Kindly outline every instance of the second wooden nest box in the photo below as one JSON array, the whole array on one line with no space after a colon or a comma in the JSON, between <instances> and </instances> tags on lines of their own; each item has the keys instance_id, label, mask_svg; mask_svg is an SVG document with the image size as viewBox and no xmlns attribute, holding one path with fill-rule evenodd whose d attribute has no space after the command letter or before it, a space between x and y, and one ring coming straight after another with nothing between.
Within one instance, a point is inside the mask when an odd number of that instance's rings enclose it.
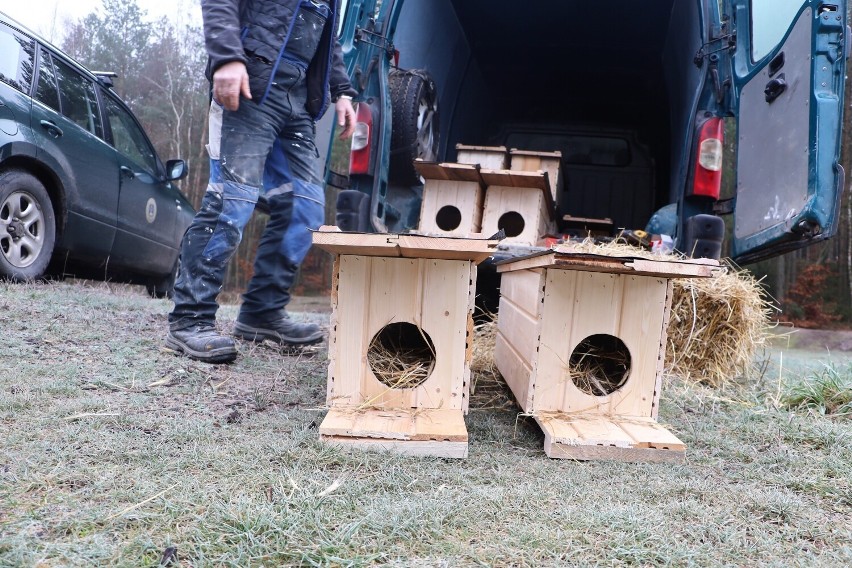
<instances>
[{"instance_id":1,"label":"second wooden nest box","mask_svg":"<svg viewBox=\"0 0 852 568\"><path fill-rule=\"evenodd\" d=\"M545 434L545 451L549 457L635 461L681 461L686 453L684 444L656 421L658 410L674 278L711 277L719 262L710 260L672 261L573 253L561 249L498 264L502 276L495 363L524 411L534 416Z\"/></svg>"},{"instance_id":2,"label":"second wooden nest box","mask_svg":"<svg viewBox=\"0 0 852 568\"><path fill-rule=\"evenodd\" d=\"M417 159L415 163L416 170L425 180L418 232L446 236L465 236L481 232L483 205L485 193L478 165L427 162Z\"/></svg>"},{"instance_id":3,"label":"second wooden nest box","mask_svg":"<svg viewBox=\"0 0 852 568\"><path fill-rule=\"evenodd\" d=\"M555 232L554 214L555 206L551 192L547 173L539 171L534 172L501 170L483 170L479 171L486 187L486 192L482 222L482 234L492 235L503 229L506 237L502 244L537 246L544 236Z\"/></svg>"},{"instance_id":4,"label":"second wooden nest box","mask_svg":"<svg viewBox=\"0 0 852 568\"><path fill-rule=\"evenodd\" d=\"M466 458L468 441L463 415L467 413L473 334L473 312L477 264L491 255L496 241L413 235L343 233L333 228L323 228L312 236L315 245L335 255L327 397L329 411L319 428L322 441L352 447L384 449L406 454Z\"/></svg>"}]
</instances>

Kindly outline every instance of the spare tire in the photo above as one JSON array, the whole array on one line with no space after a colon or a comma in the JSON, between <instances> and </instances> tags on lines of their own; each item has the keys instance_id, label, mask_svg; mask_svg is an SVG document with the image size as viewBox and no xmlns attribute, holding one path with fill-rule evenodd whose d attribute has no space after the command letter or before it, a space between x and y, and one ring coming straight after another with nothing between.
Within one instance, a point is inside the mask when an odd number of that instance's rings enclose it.
<instances>
[{"instance_id":1,"label":"spare tire","mask_svg":"<svg viewBox=\"0 0 852 568\"><path fill-rule=\"evenodd\" d=\"M413 165L415 159L419 158L429 161L436 160L439 140L438 103L435 83L426 71L392 69L389 75L389 84L392 108L392 132L389 171L389 179L391 183L403 185L418 185L422 182Z\"/></svg>"}]
</instances>

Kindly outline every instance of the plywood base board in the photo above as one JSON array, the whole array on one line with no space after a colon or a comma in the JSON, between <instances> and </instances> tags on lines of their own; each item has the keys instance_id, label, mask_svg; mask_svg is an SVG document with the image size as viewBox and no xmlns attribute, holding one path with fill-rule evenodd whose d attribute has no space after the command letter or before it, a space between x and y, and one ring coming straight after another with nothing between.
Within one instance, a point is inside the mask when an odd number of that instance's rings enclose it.
<instances>
[{"instance_id":1,"label":"plywood base board","mask_svg":"<svg viewBox=\"0 0 852 568\"><path fill-rule=\"evenodd\" d=\"M345 407L331 409L319 427L320 439L324 442L361 449L389 451L406 455L430 456L456 458L467 457L468 436L462 410L425 409L361 409Z\"/></svg>"},{"instance_id":2,"label":"plywood base board","mask_svg":"<svg viewBox=\"0 0 852 568\"><path fill-rule=\"evenodd\" d=\"M628 462L666 462L675 463L682 462L685 458L686 446L675 435L652 419L633 417L605 417L546 414L535 417L545 436L544 449L548 457L562 459L619 461Z\"/></svg>"}]
</instances>

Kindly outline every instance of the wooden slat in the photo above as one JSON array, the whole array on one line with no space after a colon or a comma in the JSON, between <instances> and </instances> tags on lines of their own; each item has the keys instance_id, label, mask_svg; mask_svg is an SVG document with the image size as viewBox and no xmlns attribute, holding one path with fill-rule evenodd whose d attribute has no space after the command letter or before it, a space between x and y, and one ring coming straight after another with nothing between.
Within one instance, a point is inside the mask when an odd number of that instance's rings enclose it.
<instances>
[{"instance_id":1,"label":"wooden slat","mask_svg":"<svg viewBox=\"0 0 852 568\"><path fill-rule=\"evenodd\" d=\"M545 453L552 458L587 460L602 460L636 462L682 462L685 457L685 445L673 434L652 420L632 417L601 417L553 415L541 415L535 417L545 435Z\"/></svg>"},{"instance_id":2,"label":"wooden slat","mask_svg":"<svg viewBox=\"0 0 852 568\"><path fill-rule=\"evenodd\" d=\"M562 155L561 151L537 151L512 148L510 150L510 154L513 158L516 156L527 157L552 158L561 159Z\"/></svg>"},{"instance_id":3,"label":"wooden slat","mask_svg":"<svg viewBox=\"0 0 852 568\"><path fill-rule=\"evenodd\" d=\"M589 225L601 226L605 228L612 228L614 222L609 218L604 218L602 219L596 218L574 217L570 215L563 215L563 221L576 224Z\"/></svg>"},{"instance_id":4,"label":"wooden slat","mask_svg":"<svg viewBox=\"0 0 852 568\"><path fill-rule=\"evenodd\" d=\"M538 347L540 322L537 313L531 314L504 296L500 298L498 314L498 329L529 366L535 359L536 351Z\"/></svg>"},{"instance_id":5,"label":"wooden slat","mask_svg":"<svg viewBox=\"0 0 852 568\"><path fill-rule=\"evenodd\" d=\"M321 442L362 450L384 451L413 456L430 456L452 458L466 458L468 453L468 435L461 411L435 410L397 411L373 410L360 410L348 408L331 408L319 428Z\"/></svg>"},{"instance_id":6,"label":"wooden slat","mask_svg":"<svg viewBox=\"0 0 852 568\"><path fill-rule=\"evenodd\" d=\"M402 409L387 410L347 408L331 408L320 426L320 434L325 436L371 438L419 441L468 441L468 435L462 412L458 410L434 409L400 410Z\"/></svg>"},{"instance_id":7,"label":"wooden slat","mask_svg":"<svg viewBox=\"0 0 852 568\"><path fill-rule=\"evenodd\" d=\"M637 419L635 420L625 420L617 422L618 426L622 429L634 440L633 444L635 447L660 449L680 451L684 451L686 448L685 444L672 433L654 421L641 421Z\"/></svg>"},{"instance_id":8,"label":"wooden slat","mask_svg":"<svg viewBox=\"0 0 852 568\"><path fill-rule=\"evenodd\" d=\"M418 159L414 162L415 168L422 177L427 180L438 180L451 181L474 182L481 185L483 183L479 172L479 167L475 164L443 163L429 162Z\"/></svg>"},{"instance_id":9,"label":"wooden slat","mask_svg":"<svg viewBox=\"0 0 852 568\"><path fill-rule=\"evenodd\" d=\"M514 188L531 188L538 189L544 192L549 191L548 178L546 172L537 171L535 172L504 170L482 169L480 173L486 186L498 186Z\"/></svg>"},{"instance_id":10,"label":"wooden slat","mask_svg":"<svg viewBox=\"0 0 852 568\"><path fill-rule=\"evenodd\" d=\"M337 267L337 300L335 310L335 321L332 328L333 342L329 342L329 379L327 404L331 406L339 404L345 405L352 404L356 405L363 402L362 379L368 372L365 354L372 335L368 335L369 315L369 300L364 291L373 289L371 278L372 257L349 255L338 256Z\"/></svg>"},{"instance_id":11,"label":"wooden slat","mask_svg":"<svg viewBox=\"0 0 852 568\"><path fill-rule=\"evenodd\" d=\"M498 330L494 351L494 360L496 366L513 393L520 407L526 412L531 411L533 402L530 396L530 390L533 371L531 367L509 343Z\"/></svg>"},{"instance_id":12,"label":"wooden slat","mask_svg":"<svg viewBox=\"0 0 852 568\"><path fill-rule=\"evenodd\" d=\"M715 268L719 266L718 262L709 259L669 260L656 260L631 257L615 257L578 253L560 253L556 251L546 251L546 252L499 263L496 270L501 273L516 270L524 270L542 268L624 274L630 274L668 278L713 277Z\"/></svg>"},{"instance_id":13,"label":"wooden slat","mask_svg":"<svg viewBox=\"0 0 852 568\"><path fill-rule=\"evenodd\" d=\"M321 249L338 254L386 257L431 258L450 260L469 260L480 262L488 258L497 246L498 242L481 239L400 234L341 232L335 228L324 227L313 233L313 243Z\"/></svg>"},{"instance_id":14,"label":"wooden slat","mask_svg":"<svg viewBox=\"0 0 852 568\"><path fill-rule=\"evenodd\" d=\"M485 168L496 169L506 169L508 160L508 153L506 148L502 146L495 147L479 146L473 146L461 144L457 144L457 162L468 164L474 164Z\"/></svg>"},{"instance_id":15,"label":"wooden slat","mask_svg":"<svg viewBox=\"0 0 852 568\"><path fill-rule=\"evenodd\" d=\"M408 258L417 258L451 260L468 260L479 263L491 257L500 241L493 240L460 238L409 234L398 235L398 244L401 256Z\"/></svg>"},{"instance_id":16,"label":"wooden slat","mask_svg":"<svg viewBox=\"0 0 852 568\"><path fill-rule=\"evenodd\" d=\"M500 285L500 295L518 306L531 316L539 313L544 285L544 271L530 271L515 271L504 274L501 278Z\"/></svg>"}]
</instances>

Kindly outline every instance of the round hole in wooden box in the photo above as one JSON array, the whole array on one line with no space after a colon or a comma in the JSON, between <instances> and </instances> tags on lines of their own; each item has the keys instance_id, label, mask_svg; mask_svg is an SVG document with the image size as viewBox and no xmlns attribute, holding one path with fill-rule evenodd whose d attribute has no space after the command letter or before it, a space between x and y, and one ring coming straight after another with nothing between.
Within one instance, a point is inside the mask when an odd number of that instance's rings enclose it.
<instances>
[{"instance_id":1,"label":"round hole in wooden box","mask_svg":"<svg viewBox=\"0 0 852 568\"><path fill-rule=\"evenodd\" d=\"M435 222L440 229L444 231L452 231L456 229L460 226L462 219L461 211L456 207L452 205L445 205L437 212Z\"/></svg>"},{"instance_id":2,"label":"round hole in wooden box","mask_svg":"<svg viewBox=\"0 0 852 568\"><path fill-rule=\"evenodd\" d=\"M383 327L372 339L367 350L367 360L374 375L384 385L394 389L409 389L418 387L428 379L435 366L436 359L434 343L427 333L420 327L408 322L396 322Z\"/></svg>"},{"instance_id":3,"label":"round hole in wooden box","mask_svg":"<svg viewBox=\"0 0 852 568\"><path fill-rule=\"evenodd\" d=\"M629 350L623 341L617 337L605 334L594 334L581 341L573 351L569 360L568 367L569 374L576 387L586 394L593 396L606 396L613 393L625 385L629 377L631 366L631 356Z\"/></svg>"},{"instance_id":4,"label":"round hole in wooden box","mask_svg":"<svg viewBox=\"0 0 852 568\"><path fill-rule=\"evenodd\" d=\"M523 217L520 213L513 211L505 212L499 219L497 224L498 228L504 230L506 237L517 237L524 231L525 225L525 221Z\"/></svg>"}]
</instances>

